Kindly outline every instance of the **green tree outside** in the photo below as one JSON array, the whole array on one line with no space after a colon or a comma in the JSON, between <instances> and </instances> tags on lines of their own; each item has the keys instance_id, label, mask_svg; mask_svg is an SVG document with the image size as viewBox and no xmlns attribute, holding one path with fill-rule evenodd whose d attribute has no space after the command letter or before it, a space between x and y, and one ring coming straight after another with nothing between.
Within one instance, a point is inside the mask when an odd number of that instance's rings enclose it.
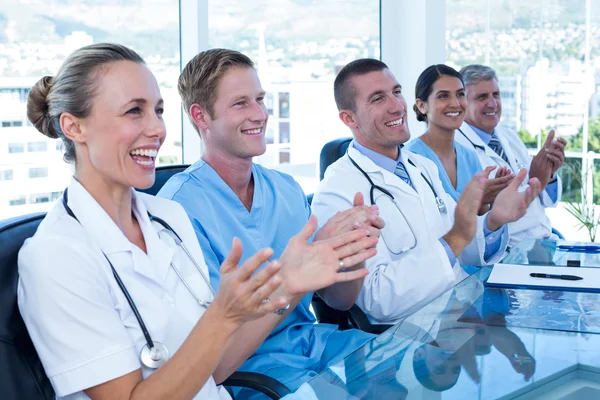
<instances>
[{"instance_id":1,"label":"green tree outside","mask_svg":"<svg viewBox=\"0 0 600 400\"><path fill-rule=\"evenodd\" d=\"M581 192L582 160L578 157L566 158L560 173L563 184L563 188L562 199L578 202L581 198ZM600 153L600 117L589 121L588 150L593 152ZM596 205L600 203L600 159L594 160L593 171L593 201ZM566 151L581 151L583 142L583 124L579 129L577 134L570 137L567 141ZM518 131L519 136L526 146L528 148L536 149L538 144L537 136L533 136L529 131L523 129ZM542 131L542 144L546 139L549 131Z\"/></svg>"}]
</instances>

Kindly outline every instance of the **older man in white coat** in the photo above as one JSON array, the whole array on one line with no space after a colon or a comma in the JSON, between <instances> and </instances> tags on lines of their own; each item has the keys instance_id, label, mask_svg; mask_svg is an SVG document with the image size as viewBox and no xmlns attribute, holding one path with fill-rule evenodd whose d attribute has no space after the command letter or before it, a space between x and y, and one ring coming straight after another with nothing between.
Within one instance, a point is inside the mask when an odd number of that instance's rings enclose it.
<instances>
[{"instance_id":1,"label":"older man in white coat","mask_svg":"<svg viewBox=\"0 0 600 400\"><path fill-rule=\"evenodd\" d=\"M533 157L529 156L527 149L515 131L499 124L502 112L501 96L495 71L491 67L480 65L469 65L460 71L465 83L468 101L465 121L455 136L455 140L469 148L476 150L483 168L489 166L508 167L515 173L522 168L526 168L530 177L537 177L542 186L542 191L538 197L534 199L523 217L516 221L508 224L510 236L510 245L513 246L526 238L557 238L552 232L551 223L545 213L545 208L555 206L560 199L562 188L561 181L556 173L563 163L566 141L562 138L555 139L554 131L551 131L541 150Z\"/></svg>"},{"instance_id":2,"label":"older man in white coat","mask_svg":"<svg viewBox=\"0 0 600 400\"><path fill-rule=\"evenodd\" d=\"M385 223L377 248L377 255L366 262L369 272L356 302L374 323L393 323L415 311L451 287L466 276L460 265L481 265L496 262L504 253L508 240L506 223L521 218L530 202L539 192L539 183L533 178L528 189L520 193L516 189L525 176L525 170L518 174L513 183L499 194L492 210L478 218L486 178L483 172L477 174L467 186L457 203L444 192L435 163L401 148L410 136L406 120L406 103L401 93L401 87L387 66L379 60L361 59L350 63L341 70L334 83L334 91L340 119L352 130L354 140L349 146L347 154L329 167L314 196L312 208L319 221L326 221L332 216L352 204L356 191L362 192L366 203L376 204Z\"/></svg>"}]
</instances>

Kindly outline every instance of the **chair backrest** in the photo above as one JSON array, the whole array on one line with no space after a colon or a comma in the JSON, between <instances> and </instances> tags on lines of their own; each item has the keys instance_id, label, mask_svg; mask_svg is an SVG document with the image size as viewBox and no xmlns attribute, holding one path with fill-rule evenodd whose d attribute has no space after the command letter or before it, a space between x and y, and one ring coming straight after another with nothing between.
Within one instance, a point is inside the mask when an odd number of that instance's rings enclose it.
<instances>
[{"instance_id":1,"label":"chair backrest","mask_svg":"<svg viewBox=\"0 0 600 400\"><path fill-rule=\"evenodd\" d=\"M156 168L155 173L155 181L152 187L138 191L142 192L147 193L147 194L156 195L169 178L178 173L183 171L189 167L189 165L180 164L178 165L172 165L160 166Z\"/></svg>"},{"instance_id":2,"label":"chair backrest","mask_svg":"<svg viewBox=\"0 0 600 400\"><path fill-rule=\"evenodd\" d=\"M46 375L19 312L17 304L17 290L18 276L17 259L18 253L24 241L35 233L46 213L36 213L0 221L0 372L0 399L54 399L55 395L49 380Z\"/></svg>"},{"instance_id":3,"label":"chair backrest","mask_svg":"<svg viewBox=\"0 0 600 400\"><path fill-rule=\"evenodd\" d=\"M322 180L326 171L327 167L344 155L352 139L353 138L340 138L331 141L325 144L322 149L320 155L320 179Z\"/></svg>"}]
</instances>

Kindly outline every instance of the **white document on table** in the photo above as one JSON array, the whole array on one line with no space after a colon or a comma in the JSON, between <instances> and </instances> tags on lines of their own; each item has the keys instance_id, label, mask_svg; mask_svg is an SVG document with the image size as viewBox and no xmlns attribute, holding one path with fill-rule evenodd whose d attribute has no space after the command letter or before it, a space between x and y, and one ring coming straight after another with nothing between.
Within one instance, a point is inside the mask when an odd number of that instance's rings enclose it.
<instances>
[{"instance_id":1,"label":"white document on table","mask_svg":"<svg viewBox=\"0 0 600 400\"><path fill-rule=\"evenodd\" d=\"M588 292L600 292L600 268L571 267L559 266L546 266L526 265L504 264L495 264L492 271L484 285L491 287L523 289L537 289L564 290ZM530 273L536 273L556 275L572 275L584 278L580 280L567 280L552 278L545 278L531 277Z\"/></svg>"}]
</instances>

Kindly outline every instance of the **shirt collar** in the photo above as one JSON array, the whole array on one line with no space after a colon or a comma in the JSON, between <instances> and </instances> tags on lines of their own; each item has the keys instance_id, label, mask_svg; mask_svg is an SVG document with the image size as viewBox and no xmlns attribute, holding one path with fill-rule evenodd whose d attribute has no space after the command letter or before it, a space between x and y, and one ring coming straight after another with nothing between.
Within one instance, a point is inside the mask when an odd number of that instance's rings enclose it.
<instances>
[{"instance_id":1,"label":"shirt collar","mask_svg":"<svg viewBox=\"0 0 600 400\"><path fill-rule=\"evenodd\" d=\"M401 162L401 150L402 146L399 146L399 152L398 156L396 160L391 159L381 154L366 147L359 143L355 140L353 140L352 145L357 151L368 158L379 167L392 173L394 173L397 165L400 160Z\"/></svg>"},{"instance_id":2,"label":"shirt collar","mask_svg":"<svg viewBox=\"0 0 600 400\"><path fill-rule=\"evenodd\" d=\"M129 241L106 212L87 190L73 177L68 188L68 204L81 225L105 254L131 250L132 245Z\"/></svg>"},{"instance_id":3,"label":"shirt collar","mask_svg":"<svg viewBox=\"0 0 600 400\"><path fill-rule=\"evenodd\" d=\"M141 196L132 188L132 210L137 219L143 234L149 257L142 257L142 252L131 243L106 212L85 188L73 177L68 188L68 204L84 229L94 242L106 256L121 252L129 252L133 258L133 267L135 271L148 277L160 284L164 281L174 254L173 248L160 240L150 221L147 208Z\"/></svg>"},{"instance_id":4,"label":"shirt collar","mask_svg":"<svg viewBox=\"0 0 600 400\"><path fill-rule=\"evenodd\" d=\"M486 145L488 145L490 141L493 134L495 134L495 129L492 133L492 135L472 125L467 123L472 129L480 138L484 143Z\"/></svg>"}]
</instances>

